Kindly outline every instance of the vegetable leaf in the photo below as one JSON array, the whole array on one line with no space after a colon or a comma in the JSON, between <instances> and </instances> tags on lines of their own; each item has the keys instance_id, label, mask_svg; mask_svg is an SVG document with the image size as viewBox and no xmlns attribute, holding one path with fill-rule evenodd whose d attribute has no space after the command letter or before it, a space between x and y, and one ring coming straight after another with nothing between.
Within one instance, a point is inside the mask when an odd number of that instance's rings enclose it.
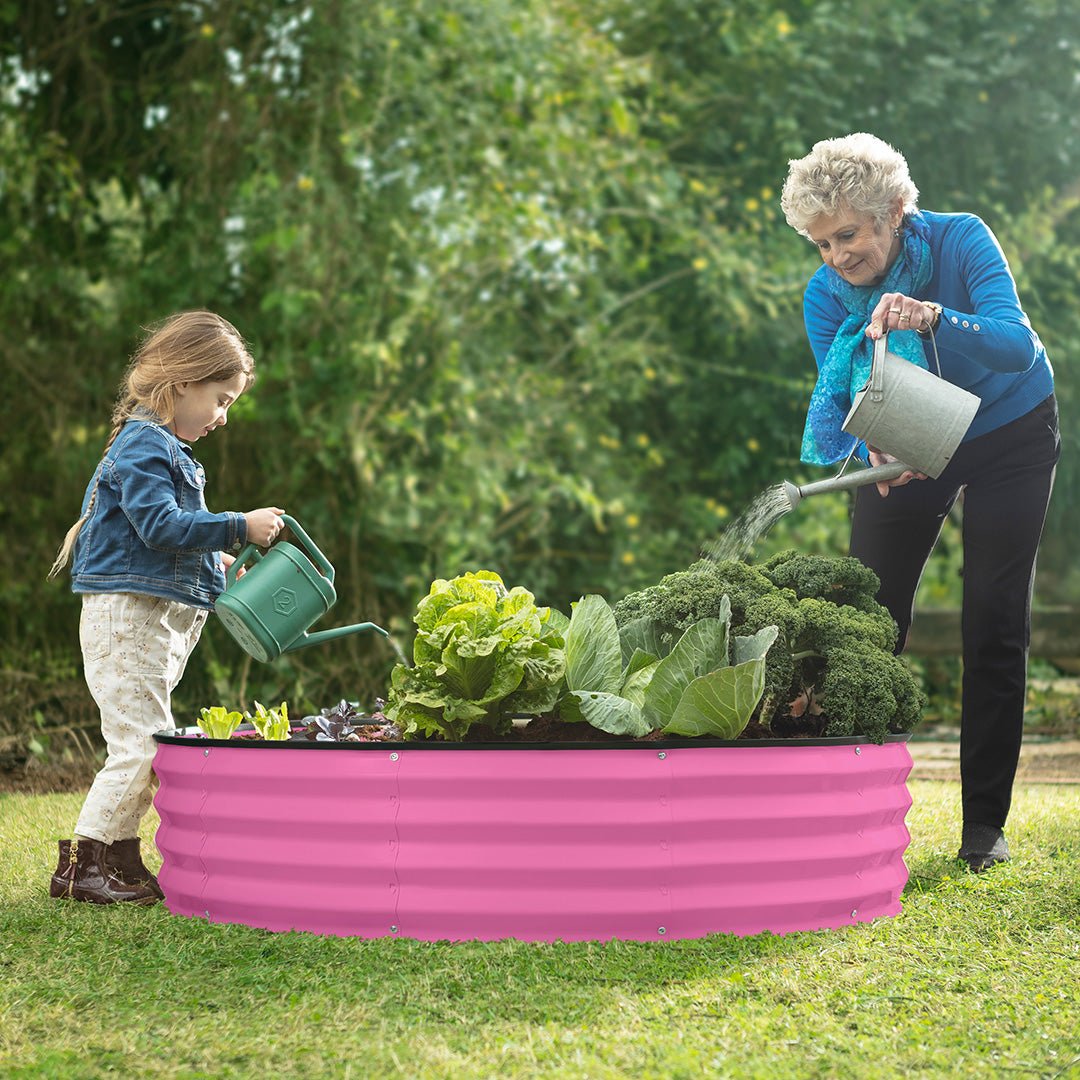
<instances>
[{"instance_id":1,"label":"vegetable leaf","mask_svg":"<svg viewBox=\"0 0 1080 1080\"><path fill-rule=\"evenodd\" d=\"M609 694L617 693L622 683L622 654L619 633L612 609L604 598L598 595L587 595L574 604L566 639L566 683L571 691L592 691Z\"/></svg>"},{"instance_id":2,"label":"vegetable leaf","mask_svg":"<svg viewBox=\"0 0 1080 1080\"><path fill-rule=\"evenodd\" d=\"M645 735L652 729L644 718L638 705L624 697L610 693L579 691L572 691L560 700L560 717L567 722L587 721L592 726L615 735L638 737Z\"/></svg>"}]
</instances>

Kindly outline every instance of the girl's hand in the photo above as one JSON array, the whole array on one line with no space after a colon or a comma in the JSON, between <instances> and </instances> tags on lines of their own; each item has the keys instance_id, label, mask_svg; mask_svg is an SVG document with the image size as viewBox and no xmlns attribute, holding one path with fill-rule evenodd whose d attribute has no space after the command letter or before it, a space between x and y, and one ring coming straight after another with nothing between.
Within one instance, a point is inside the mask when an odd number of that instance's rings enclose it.
<instances>
[{"instance_id":1,"label":"girl's hand","mask_svg":"<svg viewBox=\"0 0 1080 1080\"><path fill-rule=\"evenodd\" d=\"M269 547L284 526L280 516L284 513L283 509L276 507L267 507L250 511L244 514L247 527L247 540L261 547Z\"/></svg>"},{"instance_id":2,"label":"girl's hand","mask_svg":"<svg viewBox=\"0 0 1080 1080\"><path fill-rule=\"evenodd\" d=\"M876 483L876 487L881 498L887 497L891 487L905 485L913 479L925 480L927 475L913 471L906 471L894 480ZM898 461L896 457L882 452L874 447L868 447L869 453L869 460L871 467Z\"/></svg>"},{"instance_id":3,"label":"girl's hand","mask_svg":"<svg viewBox=\"0 0 1080 1080\"><path fill-rule=\"evenodd\" d=\"M890 330L924 330L933 324L936 317L935 309L920 301L899 293L887 293L882 295L871 316L865 335L875 340Z\"/></svg>"},{"instance_id":4,"label":"girl's hand","mask_svg":"<svg viewBox=\"0 0 1080 1080\"><path fill-rule=\"evenodd\" d=\"M224 552L220 552L220 560L222 569L227 572L230 567L234 564L236 560L235 556ZM247 571L246 567L241 567L235 576L238 581Z\"/></svg>"}]
</instances>

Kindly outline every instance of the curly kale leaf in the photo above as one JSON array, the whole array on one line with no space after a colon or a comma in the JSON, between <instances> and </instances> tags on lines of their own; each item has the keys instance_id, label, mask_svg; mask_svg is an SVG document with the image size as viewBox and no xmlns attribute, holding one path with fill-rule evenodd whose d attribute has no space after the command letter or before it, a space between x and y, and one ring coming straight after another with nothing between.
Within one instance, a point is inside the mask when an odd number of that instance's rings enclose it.
<instances>
[{"instance_id":1,"label":"curly kale leaf","mask_svg":"<svg viewBox=\"0 0 1080 1080\"><path fill-rule=\"evenodd\" d=\"M799 599L816 598L870 612L884 610L876 598L880 585L877 575L854 557L836 557L813 554L800 554L790 549L772 557L759 567L761 573L779 588L793 590Z\"/></svg>"}]
</instances>

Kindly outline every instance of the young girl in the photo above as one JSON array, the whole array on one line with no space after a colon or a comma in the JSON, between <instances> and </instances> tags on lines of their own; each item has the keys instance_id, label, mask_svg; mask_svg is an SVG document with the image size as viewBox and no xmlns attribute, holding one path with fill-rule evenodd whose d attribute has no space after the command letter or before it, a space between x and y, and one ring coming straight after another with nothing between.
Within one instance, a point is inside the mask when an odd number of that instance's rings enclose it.
<instances>
[{"instance_id":1,"label":"young girl","mask_svg":"<svg viewBox=\"0 0 1080 1080\"><path fill-rule=\"evenodd\" d=\"M112 417L113 427L102 458L87 488L80 517L67 534L49 576L54 576L72 559L72 591L83 594L80 636L86 682L99 709L108 754L83 806L72 841L60 840L60 861L50 883L50 896L106 904L117 902L154 903L164 895L139 856L138 825L150 805L154 733L174 726L169 702L216 597L225 589L224 570L235 557L224 552L249 542L269 546L282 527L282 508L266 507L246 512L209 513L204 500L205 474L188 445L226 423L229 408L254 381L254 363L239 333L224 318L204 310L173 315L145 339L131 363Z\"/></svg>"}]
</instances>

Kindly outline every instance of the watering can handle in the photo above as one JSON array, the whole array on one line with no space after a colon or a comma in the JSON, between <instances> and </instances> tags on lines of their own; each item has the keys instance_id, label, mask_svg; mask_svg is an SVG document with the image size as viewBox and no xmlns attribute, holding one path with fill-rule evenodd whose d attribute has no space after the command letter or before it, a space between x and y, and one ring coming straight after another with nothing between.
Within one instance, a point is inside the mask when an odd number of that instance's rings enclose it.
<instances>
[{"instance_id":1,"label":"watering can handle","mask_svg":"<svg viewBox=\"0 0 1080 1080\"><path fill-rule=\"evenodd\" d=\"M887 350L887 330L874 342L869 392L871 401L877 403L883 400L883 388L885 364L885 357Z\"/></svg>"},{"instance_id":2,"label":"watering can handle","mask_svg":"<svg viewBox=\"0 0 1080 1080\"><path fill-rule=\"evenodd\" d=\"M332 585L335 575L334 568L296 520L287 514L283 514L282 519L289 527L296 537L302 542L313 562Z\"/></svg>"},{"instance_id":3,"label":"watering can handle","mask_svg":"<svg viewBox=\"0 0 1080 1080\"><path fill-rule=\"evenodd\" d=\"M247 562L249 556L253 557L253 561L257 563L262 559L263 555L255 544L248 543L240 552L228 568L226 572L226 588L231 587L235 582L239 572Z\"/></svg>"}]
</instances>

